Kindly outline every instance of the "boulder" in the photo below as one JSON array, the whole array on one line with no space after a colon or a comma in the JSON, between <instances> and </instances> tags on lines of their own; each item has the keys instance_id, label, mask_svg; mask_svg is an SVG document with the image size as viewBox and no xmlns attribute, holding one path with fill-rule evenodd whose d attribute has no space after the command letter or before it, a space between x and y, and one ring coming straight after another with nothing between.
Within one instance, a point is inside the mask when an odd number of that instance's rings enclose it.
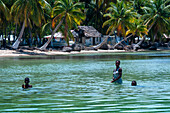
<instances>
[{"instance_id":1,"label":"boulder","mask_svg":"<svg viewBox=\"0 0 170 113\"><path fill-rule=\"evenodd\" d=\"M121 45L118 45L114 48L118 50L123 50L125 48Z\"/></svg>"},{"instance_id":2,"label":"boulder","mask_svg":"<svg viewBox=\"0 0 170 113\"><path fill-rule=\"evenodd\" d=\"M71 52L73 49L70 47L63 47L62 51L65 52Z\"/></svg>"},{"instance_id":3,"label":"boulder","mask_svg":"<svg viewBox=\"0 0 170 113\"><path fill-rule=\"evenodd\" d=\"M158 44L159 43L155 42L153 44L152 43L150 48L149 46L149 50L157 50L158 46Z\"/></svg>"},{"instance_id":4,"label":"boulder","mask_svg":"<svg viewBox=\"0 0 170 113\"><path fill-rule=\"evenodd\" d=\"M73 44L71 48L72 48L73 51L79 51L84 50L84 45L80 44Z\"/></svg>"},{"instance_id":5,"label":"boulder","mask_svg":"<svg viewBox=\"0 0 170 113\"><path fill-rule=\"evenodd\" d=\"M104 44L99 48L101 49L108 50L109 48L107 44L106 43Z\"/></svg>"}]
</instances>

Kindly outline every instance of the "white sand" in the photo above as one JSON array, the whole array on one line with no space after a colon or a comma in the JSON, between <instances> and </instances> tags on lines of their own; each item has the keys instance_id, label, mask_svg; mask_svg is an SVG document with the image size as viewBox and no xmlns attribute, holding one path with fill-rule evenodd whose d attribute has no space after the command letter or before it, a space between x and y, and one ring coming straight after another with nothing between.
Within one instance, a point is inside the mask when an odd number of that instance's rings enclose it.
<instances>
[{"instance_id":1,"label":"white sand","mask_svg":"<svg viewBox=\"0 0 170 113\"><path fill-rule=\"evenodd\" d=\"M61 55L76 54L86 54L101 53L106 53L121 52L125 52L125 50L100 50L96 51L92 50L89 51L83 50L79 52L77 51L65 52L59 51L53 50L55 51L47 51L47 52L36 50L30 51L32 50L23 50L23 52L19 52L15 50L0 50L0 57L13 57L22 56L26 56L41 55Z\"/></svg>"}]
</instances>

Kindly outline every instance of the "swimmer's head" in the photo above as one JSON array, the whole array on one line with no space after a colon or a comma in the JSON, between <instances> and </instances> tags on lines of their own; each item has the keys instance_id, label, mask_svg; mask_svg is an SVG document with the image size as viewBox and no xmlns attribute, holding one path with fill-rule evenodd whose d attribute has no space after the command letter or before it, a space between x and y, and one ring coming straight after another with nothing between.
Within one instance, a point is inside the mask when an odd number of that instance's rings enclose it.
<instances>
[{"instance_id":1,"label":"swimmer's head","mask_svg":"<svg viewBox=\"0 0 170 113\"><path fill-rule=\"evenodd\" d=\"M115 61L116 66L119 66L120 64L120 60L116 60L116 63Z\"/></svg>"},{"instance_id":2,"label":"swimmer's head","mask_svg":"<svg viewBox=\"0 0 170 113\"><path fill-rule=\"evenodd\" d=\"M134 86L138 85L137 84L137 82L136 81L132 81L131 85Z\"/></svg>"},{"instance_id":3,"label":"swimmer's head","mask_svg":"<svg viewBox=\"0 0 170 113\"><path fill-rule=\"evenodd\" d=\"M25 78L25 83L29 83L30 81L28 77Z\"/></svg>"}]
</instances>

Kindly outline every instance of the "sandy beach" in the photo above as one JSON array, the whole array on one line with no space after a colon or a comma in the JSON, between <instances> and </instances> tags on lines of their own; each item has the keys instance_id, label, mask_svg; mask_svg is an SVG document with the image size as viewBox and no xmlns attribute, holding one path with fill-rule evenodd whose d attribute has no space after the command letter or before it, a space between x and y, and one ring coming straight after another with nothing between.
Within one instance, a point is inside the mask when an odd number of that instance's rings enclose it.
<instances>
[{"instance_id":1,"label":"sandy beach","mask_svg":"<svg viewBox=\"0 0 170 113\"><path fill-rule=\"evenodd\" d=\"M36 56L47 55L45 56L54 55L62 55L77 54L86 54L101 53L107 53L122 52L127 52L124 50L96 50L98 51L92 50L89 51L85 50L81 50L80 52L78 51L64 52L55 50L49 51L32 50L0 50L0 57L11 57L26 56Z\"/></svg>"},{"instance_id":2,"label":"sandy beach","mask_svg":"<svg viewBox=\"0 0 170 113\"><path fill-rule=\"evenodd\" d=\"M39 51L41 50L29 50L25 49L17 50L11 50L7 49L5 50L0 50L0 57L12 57L27 56L43 56L58 55L63 55L78 54L87 54L102 53L120 53L125 52L129 52L131 51L119 50L106 50L98 49L97 51L93 50L81 50L80 52L78 51L65 52L57 50ZM149 51L153 51L151 50L147 50L141 49L136 52ZM157 49L157 51L169 51L170 49L165 49L167 50L161 49ZM132 50L131 52L133 52Z\"/></svg>"}]
</instances>

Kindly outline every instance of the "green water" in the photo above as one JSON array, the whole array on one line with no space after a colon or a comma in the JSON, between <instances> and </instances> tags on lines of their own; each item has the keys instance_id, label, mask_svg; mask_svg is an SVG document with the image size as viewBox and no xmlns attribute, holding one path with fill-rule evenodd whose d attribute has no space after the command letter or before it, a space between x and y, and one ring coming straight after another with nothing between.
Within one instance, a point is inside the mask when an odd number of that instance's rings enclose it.
<instances>
[{"instance_id":1,"label":"green water","mask_svg":"<svg viewBox=\"0 0 170 113\"><path fill-rule=\"evenodd\" d=\"M138 53L126 53L104 54L82 55L55 56L47 57L24 57L0 58L0 112L58 112L56 113L65 112L104 112L144 112L148 113L163 112L170 112L170 52L153 52L151 53L142 52ZM115 68L114 64L117 59L121 60L121 66L123 70L123 85L115 85L111 83L113 67ZM34 87L26 90L21 89L25 77L29 77L31 80L30 84ZM131 81L136 79L138 86L131 86Z\"/></svg>"}]
</instances>

